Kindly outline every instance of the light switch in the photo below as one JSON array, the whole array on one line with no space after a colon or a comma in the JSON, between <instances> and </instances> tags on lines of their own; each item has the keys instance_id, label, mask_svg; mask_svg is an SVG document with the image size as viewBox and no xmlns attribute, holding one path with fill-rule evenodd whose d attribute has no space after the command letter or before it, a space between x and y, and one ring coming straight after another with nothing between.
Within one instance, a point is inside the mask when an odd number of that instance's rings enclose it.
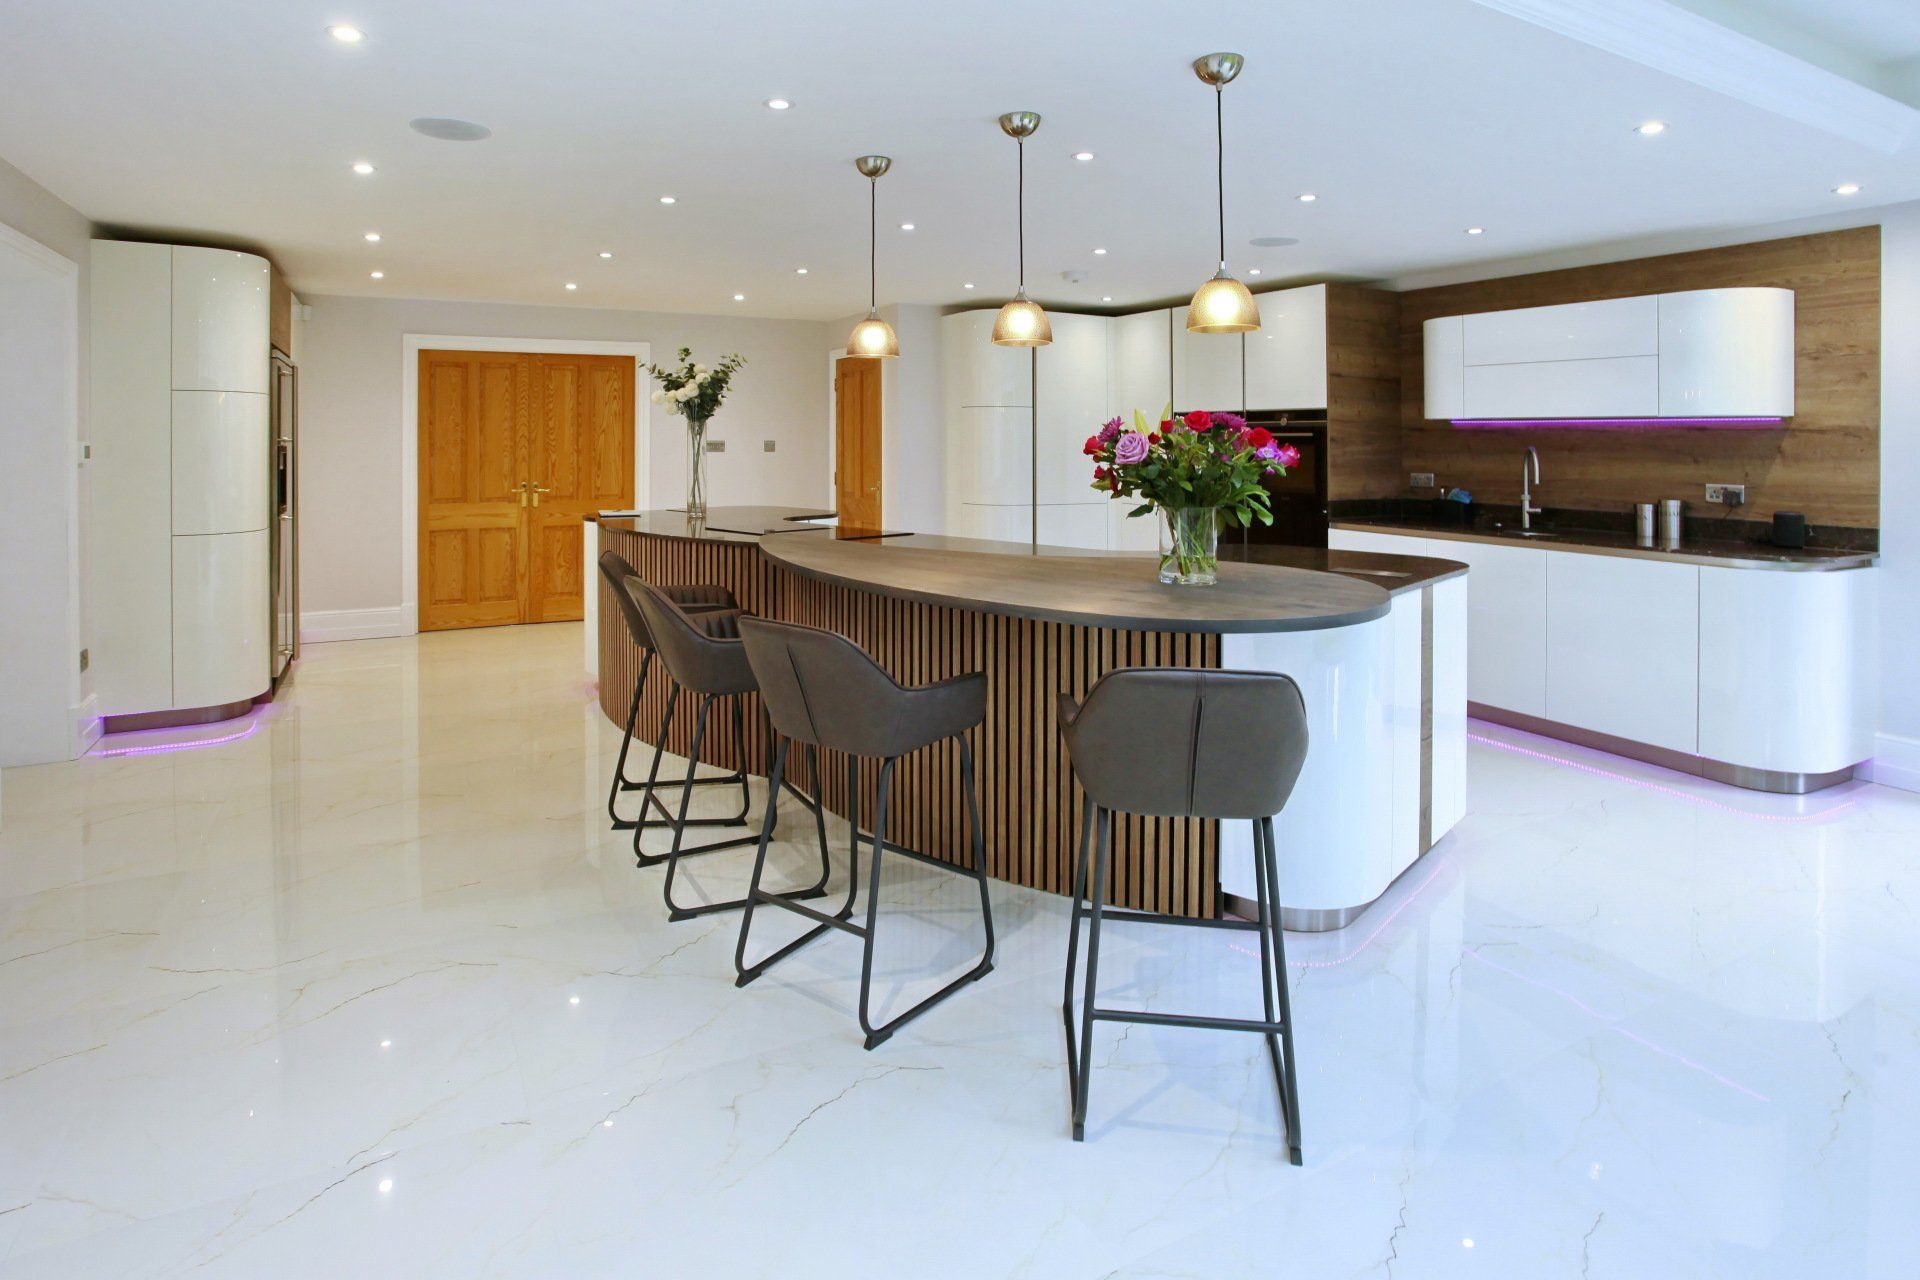
<instances>
[{"instance_id":1,"label":"light switch","mask_svg":"<svg viewBox=\"0 0 1920 1280\"><path fill-rule=\"evenodd\" d=\"M772 453L776 451L776 441L769 439L763 441L763 452Z\"/></svg>"}]
</instances>

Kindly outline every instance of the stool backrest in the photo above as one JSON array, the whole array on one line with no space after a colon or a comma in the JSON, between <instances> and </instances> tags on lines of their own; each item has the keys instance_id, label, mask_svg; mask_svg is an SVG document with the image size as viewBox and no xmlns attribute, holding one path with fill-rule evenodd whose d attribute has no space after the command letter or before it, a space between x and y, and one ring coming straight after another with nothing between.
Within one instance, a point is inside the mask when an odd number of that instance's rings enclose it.
<instances>
[{"instance_id":1,"label":"stool backrest","mask_svg":"<svg viewBox=\"0 0 1920 1280\"><path fill-rule=\"evenodd\" d=\"M901 752L901 729L911 741L910 726L895 724L906 711L907 691L854 642L830 630L754 617L743 617L738 626L775 731L795 741L864 756L887 757Z\"/></svg>"},{"instance_id":2,"label":"stool backrest","mask_svg":"<svg viewBox=\"0 0 1920 1280\"><path fill-rule=\"evenodd\" d=\"M600 572L612 586L612 593L634 642L644 651L654 649L653 641L645 619L634 597L634 591L628 584L628 580L640 581L632 564L613 550L601 553L598 561Z\"/></svg>"},{"instance_id":3,"label":"stool backrest","mask_svg":"<svg viewBox=\"0 0 1920 1280\"><path fill-rule=\"evenodd\" d=\"M628 580L656 650L673 680L695 693L718 695L751 692L757 687L734 622L735 611L690 616L661 589L636 578Z\"/></svg>"},{"instance_id":4,"label":"stool backrest","mask_svg":"<svg viewBox=\"0 0 1920 1280\"><path fill-rule=\"evenodd\" d=\"M1063 728L1074 772L1095 803L1110 810L1156 816L1256 819L1277 814L1286 804L1305 760L1308 738L1304 702L1293 679L1276 673L1164 668L1131 668L1110 672L1098 681L1076 713L1066 699Z\"/></svg>"}]
</instances>

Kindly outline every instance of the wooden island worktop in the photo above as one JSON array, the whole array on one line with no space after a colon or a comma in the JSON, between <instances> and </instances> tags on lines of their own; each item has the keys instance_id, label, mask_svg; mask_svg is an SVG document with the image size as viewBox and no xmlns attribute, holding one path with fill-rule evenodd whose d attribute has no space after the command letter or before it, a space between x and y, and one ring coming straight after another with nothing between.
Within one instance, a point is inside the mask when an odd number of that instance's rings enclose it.
<instances>
[{"instance_id":1,"label":"wooden island worktop","mask_svg":"<svg viewBox=\"0 0 1920 1280\"><path fill-rule=\"evenodd\" d=\"M1289 928L1342 927L1457 819L1463 799L1464 684L1445 645L1435 680L1435 619L1464 618L1464 565L1440 559L1294 548L1259 548L1259 563L1235 562L1226 548L1216 588L1162 586L1152 557L821 526L819 512L773 508L713 509L702 523L672 511L598 520L598 548L621 553L648 582L724 584L748 612L832 629L856 641L906 685L978 670L988 675L987 720L975 734L989 869L996 878L1053 892L1068 892L1080 799L1059 737L1055 707L1059 692L1081 697L1103 673L1119 667L1152 665L1283 670L1302 685L1313 742L1299 788L1278 826ZM1244 824L1121 816L1115 825L1114 903L1193 917L1220 915L1229 897L1253 896ZM890 834L905 846L946 861L964 858L957 752L945 743L902 760L896 772ZM601 581L597 628L600 707L616 723L623 723L640 657ZM765 776L771 757L767 725L750 699L743 742L724 721L701 748L703 761ZM864 765L857 794L849 797L843 765L829 760L822 768L825 806L869 826L878 764ZM650 741L664 712L666 679L655 663L635 733ZM683 699L665 739L670 752L691 744L692 701Z\"/></svg>"}]
</instances>

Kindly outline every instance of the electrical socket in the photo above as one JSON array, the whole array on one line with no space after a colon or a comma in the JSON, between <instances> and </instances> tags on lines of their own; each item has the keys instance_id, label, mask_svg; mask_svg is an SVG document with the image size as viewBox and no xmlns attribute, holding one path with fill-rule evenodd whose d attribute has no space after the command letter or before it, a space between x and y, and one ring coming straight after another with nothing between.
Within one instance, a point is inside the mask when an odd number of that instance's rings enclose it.
<instances>
[{"instance_id":1,"label":"electrical socket","mask_svg":"<svg viewBox=\"0 0 1920 1280\"><path fill-rule=\"evenodd\" d=\"M725 451L726 445L725 440L716 440L710 439L705 442L706 446L706 451L710 453L720 453Z\"/></svg>"},{"instance_id":2,"label":"electrical socket","mask_svg":"<svg viewBox=\"0 0 1920 1280\"><path fill-rule=\"evenodd\" d=\"M1705 498L1708 503L1714 503L1732 507L1739 507L1746 504L1745 484L1705 484Z\"/></svg>"},{"instance_id":3,"label":"electrical socket","mask_svg":"<svg viewBox=\"0 0 1920 1280\"><path fill-rule=\"evenodd\" d=\"M1427 473L1417 472L1410 474L1410 486L1416 488L1428 488L1435 487L1435 473Z\"/></svg>"}]
</instances>

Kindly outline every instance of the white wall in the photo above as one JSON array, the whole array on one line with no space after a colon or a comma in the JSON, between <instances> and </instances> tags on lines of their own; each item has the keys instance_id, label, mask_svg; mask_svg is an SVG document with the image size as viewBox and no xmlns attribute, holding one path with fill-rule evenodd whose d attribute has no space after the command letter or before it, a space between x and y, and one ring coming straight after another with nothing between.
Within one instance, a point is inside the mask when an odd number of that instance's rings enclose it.
<instances>
[{"instance_id":1,"label":"white wall","mask_svg":"<svg viewBox=\"0 0 1920 1280\"><path fill-rule=\"evenodd\" d=\"M1920 206L1917 202L1885 211L1883 223L1881 478L1881 658L1882 704L1880 741L1873 772L1875 779L1920 791L1920 663L1914 656L1920 641L1920 360Z\"/></svg>"},{"instance_id":2,"label":"white wall","mask_svg":"<svg viewBox=\"0 0 1920 1280\"><path fill-rule=\"evenodd\" d=\"M86 435L87 368L85 292L92 226L86 218L4 161L0 161L0 222L14 234L0 249L0 450L0 474L10 481L9 495L0 504L0 617L5 617L0 651L0 759L11 764L65 758L84 746L79 726L91 680L78 672L78 651L85 643L85 549L79 536L87 517L85 476L77 468L79 443Z\"/></svg>"},{"instance_id":3,"label":"white wall","mask_svg":"<svg viewBox=\"0 0 1920 1280\"><path fill-rule=\"evenodd\" d=\"M826 467L827 393L820 356L829 326L813 322L494 304L315 296L302 299L312 310L300 333L301 585L303 617L352 618L356 627L321 626L323 630L403 631L402 543L415 532L401 527L402 337L412 334L647 342L655 361L666 363L683 344L708 362L736 350L748 360L709 434L728 443L726 453L709 456L709 501L716 506L760 503L805 506L829 501ZM647 490L636 498L643 507L676 507L684 501L685 445L682 421L647 401L651 386L641 385L637 408ZM767 439L776 441L776 453L763 452Z\"/></svg>"}]
</instances>

